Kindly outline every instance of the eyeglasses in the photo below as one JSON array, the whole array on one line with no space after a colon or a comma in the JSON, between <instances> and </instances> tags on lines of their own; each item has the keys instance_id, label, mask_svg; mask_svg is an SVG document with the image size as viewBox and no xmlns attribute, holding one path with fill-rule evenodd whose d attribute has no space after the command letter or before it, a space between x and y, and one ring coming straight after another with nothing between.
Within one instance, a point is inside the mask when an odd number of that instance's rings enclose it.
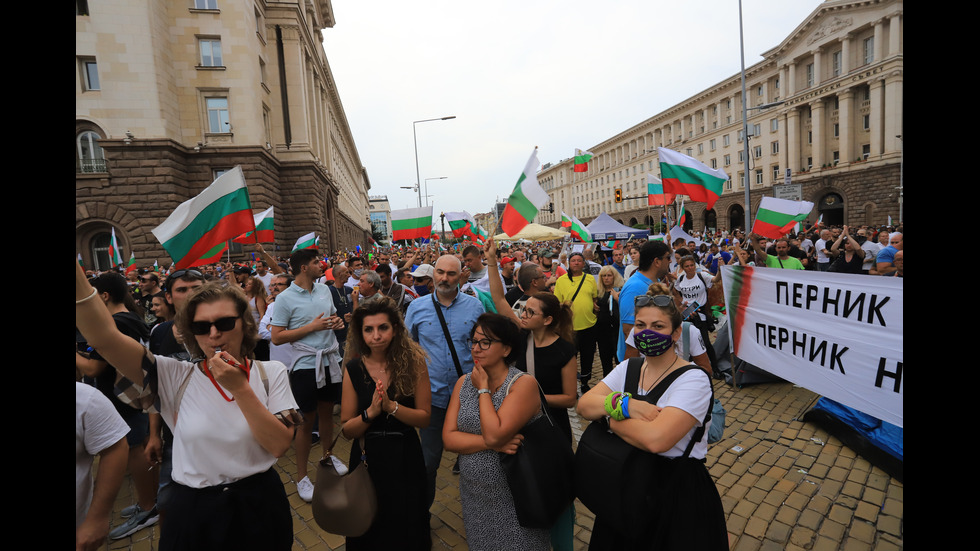
<instances>
[{"instance_id":1,"label":"eyeglasses","mask_svg":"<svg viewBox=\"0 0 980 551\"><path fill-rule=\"evenodd\" d=\"M192 334L197 335L206 335L210 333L212 325L219 331L224 332L233 330L236 326L239 317L226 317L213 321L215 322L203 321L194 321L190 323L190 329Z\"/></svg>"},{"instance_id":2,"label":"eyeglasses","mask_svg":"<svg viewBox=\"0 0 980 551\"><path fill-rule=\"evenodd\" d=\"M466 342L472 348L478 345L480 349L485 351L489 349L493 342L504 342L496 339L485 338L483 339L476 339L468 338Z\"/></svg>"},{"instance_id":3,"label":"eyeglasses","mask_svg":"<svg viewBox=\"0 0 980 551\"><path fill-rule=\"evenodd\" d=\"M652 296L648 295L640 295L634 298L634 304L635 308L644 307L652 303L654 305L660 307L666 307L675 305L673 297L668 295L656 295Z\"/></svg>"},{"instance_id":4,"label":"eyeglasses","mask_svg":"<svg viewBox=\"0 0 980 551\"><path fill-rule=\"evenodd\" d=\"M539 314L539 312L535 312L534 310L525 307L520 310L521 317L526 317L530 318L535 316Z\"/></svg>"}]
</instances>

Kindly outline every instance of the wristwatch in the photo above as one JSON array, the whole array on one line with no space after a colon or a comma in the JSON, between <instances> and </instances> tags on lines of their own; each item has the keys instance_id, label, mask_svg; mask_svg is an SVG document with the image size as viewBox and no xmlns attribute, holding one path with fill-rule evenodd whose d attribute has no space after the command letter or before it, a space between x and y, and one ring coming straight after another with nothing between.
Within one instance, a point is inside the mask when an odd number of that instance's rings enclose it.
<instances>
[{"instance_id":1,"label":"wristwatch","mask_svg":"<svg viewBox=\"0 0 980 551\"><path fill-rule=\"evenodd\" d=\"M361 416L363 421L366 423L370 424L371 420L368 415L366 408L365 410L362 410Z\"/></svg>"},{"instance_id":2,"label":"wristwatch","mask_svg":"<svg viewBox=\"0 0 980 551\"><path fill-rule=\"evenodd\" d=\"M489 394L490 390L487 388L482 388L477 390L478 395L481 394Z\"/></svg>"}]
</instances>

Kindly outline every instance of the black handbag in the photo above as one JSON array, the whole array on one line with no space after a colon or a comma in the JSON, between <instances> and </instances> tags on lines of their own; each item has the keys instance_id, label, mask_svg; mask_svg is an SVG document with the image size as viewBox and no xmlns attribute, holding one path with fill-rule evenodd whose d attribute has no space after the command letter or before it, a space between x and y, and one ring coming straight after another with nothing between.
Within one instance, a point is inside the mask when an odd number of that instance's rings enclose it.
<instances>
[{"instance_id":1,"label":"black handbag","mask_svg":"<svg viewBox=\"0 0 980 551\"><path fill-rule=\"evenodd\" d=\"M500 454L500 461L513 497L518 521L521 526L529 528L551 528L559 517L572 503L574 499L572 476L574 465L574 455L566 436L550 417L543 392L539 384L543 414L523 427L520 433L525 437L516 454Z\"/></svg>"},{"instance_id":2,"label":"black handbag","mask_svg":"<svg viewBox=\"0 0 980 551\"><path fill-rule=\"evenodd\" d=\"M672 470L676 460L642 450L628 443L609 430L608 419L602 418L591 423L584 432L575 453L574 472L575 495L587 508L617 531L633 539L643 538L647 529L655 525L651 516L668 503L663 498L666 493ZM675 379L688 370L703 370L694 364L680 368L671 373L645 396L638 398L655 404ZM636 396L643 358L632 358L628 365L624 389ZM706 419L695 432L682 457L687 459L696 442L700 441L711 412L709 407Z\"/></svg>"}]
</instances>

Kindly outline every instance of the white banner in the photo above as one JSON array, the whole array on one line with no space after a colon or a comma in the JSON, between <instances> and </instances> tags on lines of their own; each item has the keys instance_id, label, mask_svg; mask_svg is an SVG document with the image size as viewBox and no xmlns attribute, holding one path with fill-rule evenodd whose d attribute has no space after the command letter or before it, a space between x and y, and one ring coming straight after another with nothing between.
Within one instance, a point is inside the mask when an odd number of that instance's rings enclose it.
<instances>
[{"instance_id":1,"label":"white banner","mask_svg":"<svg viewBox=\"0 0 980 551\"><path fill-rule=\"evenodd\" d=\"M740 358L772 374L884 421L903 427L903 278L732 266L724 266L722 270L727 310L730 318L733 351Z\"/></svg>"}]
</instances>

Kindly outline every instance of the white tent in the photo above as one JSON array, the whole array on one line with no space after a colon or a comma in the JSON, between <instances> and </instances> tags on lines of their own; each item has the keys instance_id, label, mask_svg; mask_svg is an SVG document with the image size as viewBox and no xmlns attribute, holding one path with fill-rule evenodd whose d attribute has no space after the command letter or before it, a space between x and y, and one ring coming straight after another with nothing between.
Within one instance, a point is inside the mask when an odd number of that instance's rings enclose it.
<instances>
[{"instance_id":1,"label":"white tent","mask_svg":"<svg viewBox=\"0 0 980 551\"><path fill-rule=\"evenodd\" d=\"M510 236L505 233L501 233L494 236L494 241L516 241L522 239L526 239L532 241L542 241L558 239L562 239L570 235L568 232L533 223L529 224L514 236Z\"/></svg>"}]
</instances>

